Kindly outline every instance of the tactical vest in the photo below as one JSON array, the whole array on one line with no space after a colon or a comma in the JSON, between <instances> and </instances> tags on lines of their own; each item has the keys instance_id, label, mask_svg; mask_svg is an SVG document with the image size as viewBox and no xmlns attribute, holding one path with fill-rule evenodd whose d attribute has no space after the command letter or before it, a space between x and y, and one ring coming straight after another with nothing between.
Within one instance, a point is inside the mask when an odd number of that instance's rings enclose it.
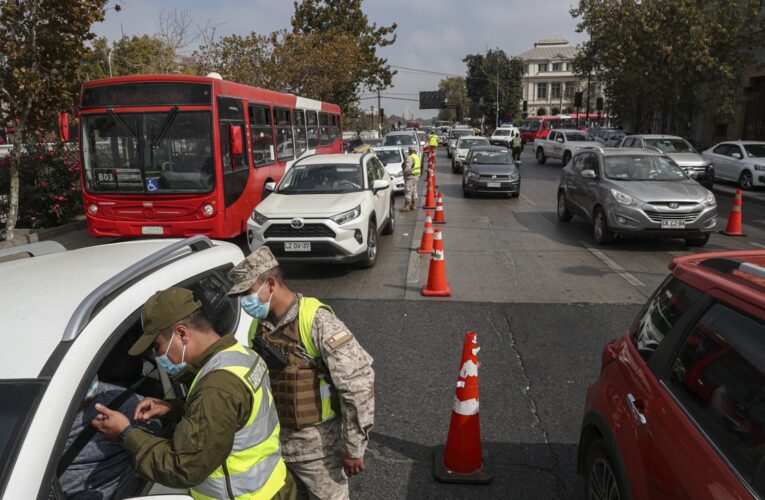
<instances>
[{"instance_id":1,"label":"tactical vest","mask_svg":"<svg viewBox=\"0 0 765 500\"><path fill-rule=\"evenodd\" d=\"M324 308L333 313L332 309L314 298L303 297L300 301L298 315L292 322L284 326L281 330L282 335L276 338L270 336L255 318L249 330L250 345L254 336L259 336L279 350L287 359L287 365L281 370L269 369L271 387L281 427L288 429L300 429L307 426L323 423L335 417L332 400L337 397L333 393L328 371L312 338L312 327L314 318L319 308ZM335 408L339 404L334 402Z\"/></svg>"},{"instance_id":2,"label":"tactical vest","mask_svg":"<svg viewBox=\"0 0 765 500\"><path fill-rule=\"evenodd\" d=\"M512 141L512 147L514 148L518 148L522 147L522 140L520 136L521 135L518 135L514 137Z\"/></svg>"},{"instance_id":3,"label":"tactical vest","mask_svg":"<svg viewBox=\"0 0 765 500\"><path fill-rule=\"evenodd\" d=\"M284 486L287 472L285 464L281 456L279 441L280 428L276 409L269 391L265 362L254 352L237 343L213 356L203 367L194 379L189 390L189 398L193 392L198 381L215 370L224 370L232 374L242 381L251 393L252 399L252 406L248 420L242 428L235 433L233 447L224 463L213 471L207 479L189 490L195 500L216 500L220 499L253 500L270 499Z\"/></svg>"},{"instance_id":4,"label":"tactical vest","mask_svg":"<svg viewBox=\"0 0 765 500\"><path fill-rule=\"evenodd\" d=\"M410 176L416 177L420 175L421 173L421 161L419 157L416 153L413 153L409 155L411 157L413 161L413 165Z\"/></svg>"}]
</instances>

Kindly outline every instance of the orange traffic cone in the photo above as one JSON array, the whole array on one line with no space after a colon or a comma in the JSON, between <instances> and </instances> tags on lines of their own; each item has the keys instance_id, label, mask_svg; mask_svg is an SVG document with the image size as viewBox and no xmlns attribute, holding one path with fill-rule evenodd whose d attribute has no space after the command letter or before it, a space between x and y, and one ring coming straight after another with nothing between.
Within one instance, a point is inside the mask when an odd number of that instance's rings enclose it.
<instances>
[{"instance_id":1,"label":"orange traffic cone","mask_svg":"<svg viewBox=\"0 0 765 500\"><path fill-rule=\"evenodd\" d=\"M435 215L433 221L434 224L446 224L445 217L443 206L443 194L439 192L437 198L435 210Z\"/></svg>"},{"instance_id":2,"label":"orange traffic cone","mask_svg":"<svg viewBox=\"0 0 765 500\"><path fill-rule=\"evenodd\" d=\"M435 210L435 187L431 184L429 184L427 189L426 200L423 208L430 210Z\"/></svg>"},{"instance_id":3,"label":"orange traffic cone","mask_svg":"<svg viewBox=\"0 0 765 500\"><path fill-rule=\"evenodd\" d=\"M429 155L428 167L430 168L434 168L435 164L435 154L433 153L431 153L430 157Z\"/></svg>"},{"instance_id":4,"label":"orange traffic cone","mask_svg":"<svg viewBox=\"0 0 765 500\"><path fill-rule=\"evenodd\" d=\"M482 484L489 484L493 477L489 467L489 453L482 449L480 430L478 377L479 364L477 356L480 349L477 345L477 334L470 330L465 336L455 396L446 445L437 448L434 457L434 474L437 480L444 482Z\"/></svg>"},{"instance_id":5,"label":"orange traffic cone","mask_svg":"<svg viewBox=\"0 0 765 500\"><path fill-rule=\"evenodd\" d=\"M442 234L440 229L436 229L434 233L433 252L432 250L427 283L422 290L422 295L427 296L451 296L451 289L447 282L446 275L444 255Z\"/></svg>"},{"instance_id":6,"label":"orange traffic cone","mask_svg":"<svg viewBox=\"0 0 765 500\"><path fill-rule=\"evenodd\" d=\"M740 189L737 189L735 197L734 197L732 209L730 213L726 229L725 231L720 231L721 234L732 236L747 236L742 231L742 193Z\"/></svg>"},{"instance_id":7,"label":"orange traffic cone","mask_svg":"<svg viewBox=\"0 0 765 500\"><path fill-rule=\"evenodd\" d=\"M431 253L433 249L434 232L431 217L431 212L426 210L426 216L425 220L424 231L421 238L421 243L417 253L424 254Z\"/></svg>"}]
</instances>

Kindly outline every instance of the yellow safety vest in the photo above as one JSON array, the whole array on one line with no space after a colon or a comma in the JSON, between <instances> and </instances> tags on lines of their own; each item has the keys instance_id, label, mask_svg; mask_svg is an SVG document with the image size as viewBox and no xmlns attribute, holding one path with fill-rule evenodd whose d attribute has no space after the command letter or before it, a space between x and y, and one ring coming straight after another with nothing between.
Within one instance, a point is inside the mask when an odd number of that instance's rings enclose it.
<instances>
[{"instance_id":1,"label":"yellow safety vest","mask_svg":"<svg viewBox=\"0 0 765 500\"><path fill-rule=\"evenodd\" d=\"M312 327L315 316L319 308L325 308L334 314L333 310L328 306L322 303L318 299L307 297L303 297L300 301L298 313L298 326L301 342L308 356L314 360L321 357L321 353L315 345L312 336ZM332 408L332 385L323 377L319 380L319 385L321 400L321 419L313 425L317 425L332 419L337 415ZM248 339L251 346L253 340L257 334L259 323L258 319L254 318L248 334Z\"/></svg>"},{"instance_id":2,"label":"yellow safety vest","mask_svg":"<svg viewBox=\"0 0 765 500\"><path fill-rule=\"evenodd\" d=\"M433 134L431 134L429 138L429 144L430 146L437 147L438 145L438 139L437 135Z\"/></svg>"},{"instance_id":3,"label":"yellow safety vest","mask_svg":"<svg viewBox=\"0 0 765 500\"><path fill-rule=\"evenodd\" d=\"M287 469L281 455L279 440L280 427L276 410L269 387L267 369L264 361L253 351L238 343L213 356L203 367L194 379L189 390L189 396L193 393L196 383L205 376L215 370L225 370L241 380L252 394L252 406L248 421L234 436L233 447L224 463L213 471L207 479L189 490L195 500L221 500L225 499L248 500L270 500L285 484Z\"/></svg>"},{"instance_id":4,"label":"yellow safety vest","mask_svg":"<svg viewBox=\"0 0 765 500\"><path fill-rule=\"evenodd\" d=\"M410 175L415 177L420 175L421 171L421 161L419 157L416 153L412 153L408 156L413 159L414 164L412 168L411 173Z\"/></svg>"}]
</instances>

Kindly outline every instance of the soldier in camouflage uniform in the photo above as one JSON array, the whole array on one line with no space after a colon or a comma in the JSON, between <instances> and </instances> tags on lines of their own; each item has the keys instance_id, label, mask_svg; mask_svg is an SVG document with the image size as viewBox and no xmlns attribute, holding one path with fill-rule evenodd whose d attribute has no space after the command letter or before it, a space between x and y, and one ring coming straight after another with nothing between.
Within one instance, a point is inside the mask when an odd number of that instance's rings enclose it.
<instances>
[{"instance_id":1,"label":"soldier in camouflage uniform","mask_svg":"<svg viewBox=\"0 0 765 500\"><path fill-rule=\"evenodd\" d=\"M349 498L348 477L364 471L364 457L374 417L374 375L371 357L329 307L314 299L294 293L286 286L277 260L266 246L262 246L229 272L233 284L229 295L241 295L241 307L254 318L249 335L249 344L262 355L268 364L274 398L281 427L282 455L288 467L305 485L311 499L332 500Z\"/></svg>"}]
</instances>

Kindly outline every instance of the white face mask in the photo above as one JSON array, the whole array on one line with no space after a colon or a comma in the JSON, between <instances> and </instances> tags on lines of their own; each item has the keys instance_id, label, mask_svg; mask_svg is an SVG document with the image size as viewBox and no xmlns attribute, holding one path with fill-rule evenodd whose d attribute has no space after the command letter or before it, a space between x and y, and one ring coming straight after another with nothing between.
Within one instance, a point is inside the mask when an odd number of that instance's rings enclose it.
<instances>
[{"instance_id":1,"label":"white face mask","mask_svg":"<svg viewBox=\"0 0 765 500\"><path fill-rule=\"evenodd\" d=\"M181 362L177 364L173 363L168 357L167 355L173 343L175 333L174 331L165 353L161 356L155 358L159 366L170 376L175 375L181 371L186 367L187 363L184 361L186 345L184 343L182 354Z\"/></svg>"}]
</instances>

